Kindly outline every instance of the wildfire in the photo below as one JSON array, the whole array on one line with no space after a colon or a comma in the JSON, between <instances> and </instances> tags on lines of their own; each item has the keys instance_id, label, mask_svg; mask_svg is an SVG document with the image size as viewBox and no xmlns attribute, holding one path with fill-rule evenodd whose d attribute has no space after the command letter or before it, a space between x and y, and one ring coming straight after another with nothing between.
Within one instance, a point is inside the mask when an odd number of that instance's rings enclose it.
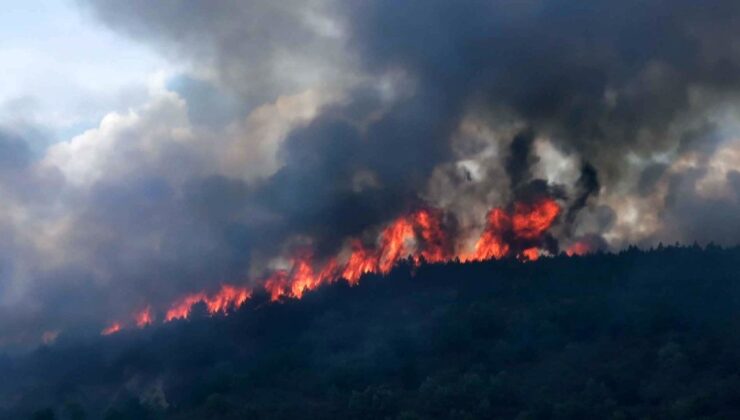
<instances>
[{"instance_id":1,"label":"wildfire","mask_svg":"<svg viewBox=\"0 0 740 420\"><path fill-rule=\"evenodd\" d=\"M373 251L366 248L357 240L352 240L352 253L348 260L344 269L342 272L342 276L351 284L356 284L361 276L366 273L377 271L377 265Z\"/></svg>"},{"instance_id":2,"label":"wildfire","mask_svg":"<svg viewBox=\"0 0 740 420\"><path fill-rule=\"evenodd\" d=\"M377 272L388 273L402 256L409 255L411 244L408 242L414 238L414 230L410 220L406 218L399 218L381 233Z\"/></svg>"},{"instance_id":3,"label":"wildfire","mask_svg":"<svg viewBox=\"0 0 740 420\"><path fill-rule=\"evenodd\" d=\"M514 232L517 237L525 239L533 239L541 237L546 230L548 230L560 212L560 207L554 200L548 199L544 199L534 204L517 203L512 218L512 223Z\"/></svg>"},{"instance_id":4,"label":"wildfire","mask_svg":"<svg viewBox=\"0 0 740 420\"><path fill-rule=\"evenodd\" d=\"M210 296L202 292L188 295L175 302L166 313L165 320L169 321L180 318L187 318L194 306L202 301L205 305L209 314L222 313L227 313L229 309L234 309L240 306L251 297L251 291L247 288L229 285L222 285L221 289L216 293Z\"/></svg>"},{"instance_id":5,"label":"wildfire","mask_svg":"<svg viewBox=\"0 0 740 420\"><path fill-rule=\"evenodd\" d=\"M134 315L134 319L135 317L135 322L137 327L142 328L147 326L153 323L153 316L152 311L150 306L148 306Z\"/></svg>"},{"instance_id":6,"label":"wildfire","mask_svg":"<svg viewBox=\"0 0 740 420\"><path fill-rule=\"evenodd\" d=\"M539 250L536 248L529 248L522 251L521 256L525 261L534 261L538 259L539 257Z\"/></svg>"},{"instance_id":7,"label":"wildfire","mask_svg":"<svg viewBox=\"0 0 740 420\"><path fill-rule=\"evenodd\" d=\"M560 214L560 206L552 199L544 198L534 202L514 204L509 211L502 208L493 208L487 213L486 225L472 251L462 249L457 240L450 237L444 223L444 214L440 210L428 208L419 209L392 221L380 231L374 244L365 243L356 238L350 238L344 252L334 257L319 259L315 258L310 248L301 249L291 257L289 267L274 271L263 280L263 287L273 301L286 297L301 298L306 292L343 279L353 286L363 275L369 273L387 274L401 261L406 260L415 265L449 261L456 258L462 261L480 261L514 256L524 261L535 261L540 257L543 241L547 232ZM215 294L200 292L184 296L170 306L163 319L167 322L188 317L196 304L203 303L209 314L225 313L240 306L250 298L253 293L248 288L231 285L223 285ZM148 306L133 316L137 327L143 327L152 323L154 319L152 308ZM119 331L122 323L115 323L101 332L106 335ZM567 251L575 253L583 252L582 244L576 243Z\"/></svg>"},{"instance_id":8,"label":"wildfire","mask_svg":"<svg viewBox=\"0 0 740 420\"><path fill-rule=\"evenodd\" d=\"M299 298L307 291L343 278L354 285L364 273L387 274L399 261L408 258L417 265L423 262L445 262L457 257L464 261L478 261L502 258L512 254L514 248L519 250L515 255L525 261L534 261L540 257L538 242L556 219L561 209L554 200L544 199L531 204L516 204L511 215L501 208L494 208L488 214L486 227L476 245L475 252L459 255L451 251L452 245L443 228L441 212L428 209L421 209L395 220L380 232L377 246L370 247L357 240L350 241L351 253L342 266L333 258L320 270L315 270L310 253L306 252L294 259L290 270L278 270L265 281L265 287L273 301L285 296ZM534 246L521 247L520 243L527 243Z\"/></svg>"},{"instance_id":9,"label":"wildfire","mask_svg":"<svg viewBox=\"0 0 740 420\"><path fill-rule=\"evenodd\" d=\"M426 262L440 262L448 260L451 256L449 250L449 241L442 226L441 215L430 210L421 210L414 214L414 221L424 246L421 250L421 255Z\"/></svg>"},{"instance_id":10,"label":"wildfire","mask_svg":"<svg viewBox=\"0 0 740 420\"><path fill-rule=\"evenodd\" d=\"M505 241L503 236L510 223L509 216L501 209L495 208L488 212L487 221L488 223L480 238L476 244L475 251L472 255L467 255L462 258L463 261L469 261L495 259L501 259L509 253L509 246Z\"/></svg>"},{"instance_id":11,"label":"wildfire","mask_svg":"<svg viewBox=\"0 0 740 420\"><path fill-rule=\"evenodd\" d=\"M580 241L574 243L568 247L566 251L566 255L571 256L579 256L587 254L591 251L589 244L585 242Z\"/></svg>"},{"instance_id":12,"label":"wildfire","mask_svg":"<svg viewBox=\"0 0 740 420\"><path fill-rule=\"evenodd\" d=\"M101 335L105 335L105 336L113 334L118 332L122 329L122 325L120 323L116 322L115 322L101 331Z\"/></svg>"},{"instance_id":13,"label":"wildfire","mask_svg":"<svg viewBox=\"0 0 740 420\"><path fill-rule=\"evenodd\" d=\"M521 250L517 255L524 260L533 261L539 257L539 241L554 222L560 212L560 207L553 199L542 199L531 204L519 203L515 204L512 214L507 213L504 209L494 208L488 214L486 228L476 244L475 251L471 254L464 255L461 259L465 261L478 261L503 258L512 252L512 246L517 246ZM522 246L529 243L531 246Z\"/></svg>"},{"instance_id":14,"label":"wildfire","mask_svg":"<svg viewBox=\"0 0 740 420\"><path fill-rule=\"evenodd\" d=\"M335 263L330 263L319 273L314 272L310 257L305 256L294 260L290 271L282 270L277 271L265 281L264 288L270 295L272 300L276 300L285 295L301 298L305 290L311 290L333 278L332 273Z\"/></svg>"},{"instance_id":15,"label":"wildfire","mask_svg":"<svg viewBox=\"0 0 740 420\"><path fill-rule=\"evenodd\" d=\"M424 208L405 216L398 218L380 232L377 247L367 247L358 240L350 241L351 253L343 264L339 264L337 258L332 258L319 270L314 269L310 252L304 252L302 256L294 258L291 270L278 270L265 281L265 288L274 301L283 296L300 298L306 290L311 290L323 284L331 283L343 278L351 284L356 284L362 275L368 273L388 273L401 259L410 258L419 265L422 261L433 262L445 261L451 258L448 248L448 241L442 226L442 213Z\"/></svg>"}]
</instances>

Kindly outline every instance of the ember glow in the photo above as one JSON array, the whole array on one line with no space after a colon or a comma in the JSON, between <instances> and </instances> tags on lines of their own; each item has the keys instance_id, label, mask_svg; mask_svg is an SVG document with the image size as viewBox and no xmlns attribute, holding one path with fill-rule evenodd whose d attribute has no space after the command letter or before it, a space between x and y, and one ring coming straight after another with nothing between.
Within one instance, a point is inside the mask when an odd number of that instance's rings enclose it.
<instances>
[{"instance_id":1,"label":"ember glow","mask_svg":"<svg viewBox=\"0 0 740 420\"><path fill-rule=\"evenodd\" d=\"M457 259L464 262L479 261L515 257L522 261L535 261L543 254L543 239L560 214L560 205L548 197L529 203L515 203L509 211L502 208L493 208L488 212L486 225L472 250L466 250L462 238L455 237L445 225L445 214L439 209L423 208L397 218L381 229L374 244L363 243L359 238L349 238L343 253L320 260L315 257L311 249L305 247L293 253L287 268L276 269L266 276L261 283L273 302L285 298L301 298L307 291L342 280L352 285L357 284L362 275L370 273L387 274L401 261L406 261L417 266L425 263L441 263ZM231 310L238 308L252 296L252 289L233 285L224 285L215 293L198 292L184 296L171 305L164 315L165 322L188 318L196 304L203 303L209 314L226 314ZM153 323L155 312L148 306L134 315L135 323L140 328ZM108 335L120 331L122 323L116 323L105 329L103 334Z\"/></svg>"},{"instance_id":2,"label":"ember glow","mask_svg":"<svg viewBox=\"0 0 740 420\"><path fill-rule=\"evenodd\" d=\"M107 327L101 331L101 335L110 335L118 332L122 329L122 325L120 323L116 322Z\"/></svg>"},{"instance_id":3,"label":"ember glow","mask_svg":"<svg viewBox=\"0 0 740 420\"><path fill-rule=\"evenodd\" d=\"M153 323L153 316L151 307L147 306L146 308L135 314L135 322L137 327L142 328Z\"/></svg>"},{"instance_id":4,"label":"ember glow","mask_svg":"<svg viewBox=\"0 0 740 420\"><path fill-rule=\"evenodd\" d=\"M567 248L566 253L569 256L578 256L588 254L591 250L589 245L585 242L579 241L571 245Z\"/></svg>"}]
</instances>

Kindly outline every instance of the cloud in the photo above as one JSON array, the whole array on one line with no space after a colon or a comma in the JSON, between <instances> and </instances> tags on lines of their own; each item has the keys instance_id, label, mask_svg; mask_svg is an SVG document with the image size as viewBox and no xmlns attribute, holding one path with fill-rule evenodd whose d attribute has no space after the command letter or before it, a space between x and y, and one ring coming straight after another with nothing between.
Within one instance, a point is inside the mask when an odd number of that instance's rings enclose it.
<instances>
[{"instance_id":1,"label":"cloud","mask_svg":"<svg viewBox=\"0 0 740 420\"><path fill-rule=\"evenodd\" d=\"M333 17L333 5L327 1L317 0L306 1L290 0L278 3L253 1L245 2L211 2L203 1L160 4L140 0L125 4L106 0L96 1L80 0L85 10L112 28L134 38L155 46L172 58L189 64L199 73L212 76L225 86L243 96L256 105L272 101L279 95L297 93L331 80L338 81L347 77L344 67L345 58L342 54L342 41L344 29Z\"/></svg>"}]
</instances>

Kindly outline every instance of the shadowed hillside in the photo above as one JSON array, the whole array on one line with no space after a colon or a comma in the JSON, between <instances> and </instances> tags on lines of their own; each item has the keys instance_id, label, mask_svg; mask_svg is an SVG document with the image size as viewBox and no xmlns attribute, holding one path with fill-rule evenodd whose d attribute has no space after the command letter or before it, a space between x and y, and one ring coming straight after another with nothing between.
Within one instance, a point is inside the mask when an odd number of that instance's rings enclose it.
<instances>
[{"instance_id":1,"label":"shadowed hillside","mask_svg":"<svg viewBox=\"0 0 740 420\"><path fill-rule=\"evenodd\" d=\"M191 319L97 338L63 340L22 357L0 356L0 418L112 419L373 418L507 418L530 419L569 418L740 418L740 269L740 248L722 249L711 246L707 249L667 247L646 253L633 249L614 255L544 258L528 264L510 260L463 264L424 265L414 270L400 265L386 277L367 276L354 288L340 282L306 294L303 299L270 303L267 295L257 296L228 316L207 317L203 307Z\"/></svg>"}]
</instances>

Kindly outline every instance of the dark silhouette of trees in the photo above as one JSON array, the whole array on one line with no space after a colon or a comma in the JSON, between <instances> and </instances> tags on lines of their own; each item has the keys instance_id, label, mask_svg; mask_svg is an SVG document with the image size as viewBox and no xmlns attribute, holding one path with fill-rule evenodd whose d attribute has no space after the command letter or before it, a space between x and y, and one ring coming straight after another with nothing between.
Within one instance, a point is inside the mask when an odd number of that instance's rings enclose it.
<instances>
[{"instance_id":1,"label":"dark silhouette of trees","mask_svg":"<svg viewBox=\"0 0 740 420\"><path fill-rule=\"evenodd\" d=\"M240 419L248 418L337 419L515 418L520 419L599 418L740 418L740 279L740 248L661 246L646 252L633 247L617 254L599 254L570 258L563 255L525 264L512 260L471 263L427 264L415 269L404 263L387 276L368 275L356 288L340 282L306 294L302 300L287 299L271 305L263 294L227 316L208 317L203 314L162 326L120 333L109 337L63 342L19 357L0 357L0 418L71 419Z\"/></svg>"}]
</instances>

